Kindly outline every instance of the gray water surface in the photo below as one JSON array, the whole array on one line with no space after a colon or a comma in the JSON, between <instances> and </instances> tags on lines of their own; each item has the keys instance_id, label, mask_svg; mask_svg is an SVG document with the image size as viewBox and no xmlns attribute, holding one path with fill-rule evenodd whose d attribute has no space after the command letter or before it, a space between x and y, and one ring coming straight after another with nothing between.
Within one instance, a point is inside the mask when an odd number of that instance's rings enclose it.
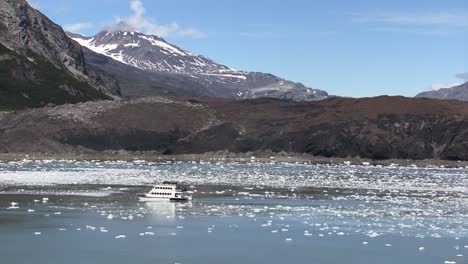
<instances>
[{"instance_id":1,"label":"gray water surface","mask_svg":"<svg viewBox=\"0 0 468 264\"><path fill-rule=\"evenodd\" d=\"M423 168L387 168L337 166L333 167L296 164L159 164L140 161L131 162L27 161L0 163L0 247L1 263L352 263L461 263L468 264L468 169ZM144 204L136 199L136 194L148 189L145 185L168 179L186 181L195 199L190 203L153 202ZM11 202L19 204L12 207Z\"/></svg>"}]
</instances>

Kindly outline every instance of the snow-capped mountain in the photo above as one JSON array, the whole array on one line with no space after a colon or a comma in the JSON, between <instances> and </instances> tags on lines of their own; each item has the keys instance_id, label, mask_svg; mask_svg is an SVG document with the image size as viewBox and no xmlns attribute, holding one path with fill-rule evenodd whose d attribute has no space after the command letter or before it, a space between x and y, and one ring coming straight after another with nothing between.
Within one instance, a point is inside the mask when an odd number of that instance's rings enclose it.
<instances>
[{"instance_id":1,"label":"snow-capped mountain","mask_svg":"<svg viewBox=\"0 0 468 264\"><path fill-rule=\"evenodd\" d=\"M292 99L297 101L310 100L318 100L326 98L328 94L323 91L306 87L301 84L282 79L270 74L238 71L217 63L203 56L195 55L188 51L169 43L160 37L147 35L138 32L120 31L111 32L103 31L93 37L87 37L76 34L69 33L70 37L84 47L123 63L138 68L142 70L160 74L164 73L169 74L171 78L183 77L186 83L187 78L197 86L206 91L205 95L228 98L243 99L250 99L264 97L270 97L284 99Z\"/></svg>"}]
</instances>

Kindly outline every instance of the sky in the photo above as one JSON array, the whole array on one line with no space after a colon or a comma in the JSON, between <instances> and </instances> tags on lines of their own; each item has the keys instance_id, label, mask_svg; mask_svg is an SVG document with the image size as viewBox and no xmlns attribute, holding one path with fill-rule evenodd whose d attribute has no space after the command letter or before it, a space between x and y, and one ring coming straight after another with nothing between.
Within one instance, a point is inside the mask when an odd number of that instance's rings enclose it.
<instances>
[{"instance_id":1,"label":"sky","mask_svg":"<svg viewBox=\"0 0 468 264\"><path fill-rule=\"evenodd\" d=\"M338 96L362 97L385 95L415 96L419 92L451 86L468 81L468 0L394 0L390 1L360 0L346 1L338 0L164 0L30 0L28 2L67 30L90 36L121 21L127 21L138 31L159 36L193 53L205 56L217 62L238 70L268 72L283 78L302 83L309 87L321 89Z\"/></svg>"}]
</instances>

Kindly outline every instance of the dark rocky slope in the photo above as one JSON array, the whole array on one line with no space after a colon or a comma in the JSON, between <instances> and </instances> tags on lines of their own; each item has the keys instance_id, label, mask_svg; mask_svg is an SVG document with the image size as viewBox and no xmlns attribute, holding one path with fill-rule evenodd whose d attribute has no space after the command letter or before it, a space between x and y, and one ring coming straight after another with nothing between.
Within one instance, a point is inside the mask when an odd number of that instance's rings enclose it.
<instances>
[{"instance_id":1,"label":"dark rocky slope","mask_svg":"<svg viewBox=\"0 0 468 264\"><path fill-rule=\"evenodd\" d=\"M87 83L79 80L68 74L66 70L55 65L42 57L31 53L27 56L21 54L8 49L0 44L0 111L5 110L39 107L49 104L57 104L74 103L93 100L110 98Z\"/></svg>"},{"instance_id":2,"label":"dark rocky slope","mask_svg":"<svg viewBox=\"0 0 468 264\"><path fill-rule=\"evenodd\" d=\"M110 77L103 74L99 74L87 67L81 46L68 38L62 28L54 23L38 11L30 7L26 0L0 0L0 109L19 109L27 107L43 106L49 103L58 104L109 98L104 94L116 95L117 85Z\"/></svg>"},{"instance_id":3,"label":"dark rocky slope","mask_svg":"<svg viewBox=\"0 0 468 264\"><path fill-rule=\"evenodd\" d=\"M396 97L383 97L359 99L334 98L316 102L298 102L263 99L243 101L229 101L217 99L202 99L153 97L119 101L91 102L3 114L0 118L0 152L29 152L72 153L110 150L155 151L165 154L200 153L225 150L232 152L262 151L306 153L328 157L359 157L377 159L397 158L404 159L435 159L468 160L468 102L450 101Z\"/></svg>"}]
</instances>

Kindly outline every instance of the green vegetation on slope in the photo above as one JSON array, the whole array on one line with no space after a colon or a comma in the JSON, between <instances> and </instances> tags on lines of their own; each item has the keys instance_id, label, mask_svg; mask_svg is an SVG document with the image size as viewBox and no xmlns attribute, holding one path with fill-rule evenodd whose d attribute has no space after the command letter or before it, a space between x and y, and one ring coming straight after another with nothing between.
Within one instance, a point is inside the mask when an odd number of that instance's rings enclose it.
<instances>
[{"instance_id":1,"label":"green vegetation on slope","mask_svg":"<svg viewBox=\"0 0 468 264\"><path fill-rule=\"evenodd\" d=\"M16 110L21 109L39 107L49 104L57 104L75 103L93 100L106 99L110 99L109 97L84 82L79 81L72 76L64 69L60 69L56 67L51 63L40 57L33 55L28 56L30 59L6 48L0 44L0 111Z\"/></svg>"}]
</instances>

